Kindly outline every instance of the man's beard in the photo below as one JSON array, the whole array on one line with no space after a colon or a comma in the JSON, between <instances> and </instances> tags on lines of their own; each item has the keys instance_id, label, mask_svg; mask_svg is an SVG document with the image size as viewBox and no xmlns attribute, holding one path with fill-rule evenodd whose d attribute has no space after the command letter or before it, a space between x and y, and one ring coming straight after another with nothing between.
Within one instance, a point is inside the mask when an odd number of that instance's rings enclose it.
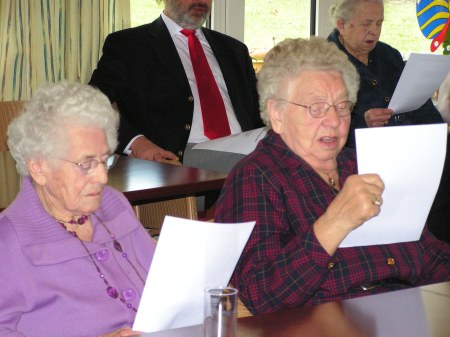
<instances>
[{"instance_id":1,"label":"man's beard","mask_svg":"<svg viewBox=\"0 0 450 337\"><path fill-rule=\"evenodd\" d=\"M189 7L186 11L180 12L180 6L171 2L172 12L177 13L177 15L174 20L178 24L182 27L186 29L197 29L201 27L209 16L211 10L206 4L202 3L195 3ZM190 14L191 9L195 8L199 8L206 9L206 12L200 16L194 16Z\"/></svg>"}]
</instances>

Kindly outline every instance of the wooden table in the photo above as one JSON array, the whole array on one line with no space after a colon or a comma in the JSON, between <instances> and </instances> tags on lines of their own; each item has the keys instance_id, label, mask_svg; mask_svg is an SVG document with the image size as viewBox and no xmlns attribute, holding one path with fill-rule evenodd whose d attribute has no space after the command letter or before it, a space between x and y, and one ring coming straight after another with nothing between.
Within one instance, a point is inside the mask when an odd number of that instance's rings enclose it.
<instances>
[{"instance_id":1,"label":"wooden table","mask_svg":"<svg viewBox=\"0 0 450 337\"><path fill-rule=\"evenodd\" d=\"M402 336L413 337L443 337L450 336L450 282L438 284L341 301L328 303L307 308L300 308L252 317L238 318L237 337L370 337ZM202 337L202 327L199 325L190 327L140 335L144 337Z\"/></svg>"},{"instance_id":2,"label":"wooden table","mask_svg":"<svg viewBox=\"0 0 450 337\"><path fill-rule=\"evenodd\" d=\"M118 157L116 162L109 172L109 185L124 193L132 205L148 202L163 200L192 195L199 195L209 191L220 190L226 177L225 173L216 172L200 169L141 160L127 157ZM0 152L0 210L4 208L13 201L20 188L20 177L16 171L15 167L15 163L9 152Z\"/></svg>"},{"instance_id":3,"label":"wooden table","mask_svg":"<svg viewBox=\"0 0 450 337\"><path fill-rule=\"evenodd\" d=\"M109 170L109 185L124 193L128 200L133 204L174 198L182 196L197 195L210 191L215 191L221 189L226 177L226 173L222 173L179 165L174 165L142 160L126 157L119 157L118 162Z\"/></svg>"}]
</instances>

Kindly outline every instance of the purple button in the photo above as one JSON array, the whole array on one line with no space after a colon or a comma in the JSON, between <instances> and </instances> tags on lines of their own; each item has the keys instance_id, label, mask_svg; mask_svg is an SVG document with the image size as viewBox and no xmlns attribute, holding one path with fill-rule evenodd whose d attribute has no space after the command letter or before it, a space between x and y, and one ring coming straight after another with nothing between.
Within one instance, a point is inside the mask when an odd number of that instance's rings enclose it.
<instances>
[{"instance_id":1,"label":"purple button","mask_svg":"<svg viewBox=\"0 0 450 337\"><path fill-rule=\"evenodd\" d=\"M99 251L94 254L97 260L100 261L104 261L108 259L109 255L109 251L108 249L104 249Z\"/></svg>"},{"instance_id":2,"label":"purple button","mask_svg":"<svg viewBox=\"0 0 450 337\"><path fill-rule=\"evenodd\" d=\"M122 295L123 297L126 301L130 301L134 299L136 295L136 293L134 289L130 288L126 288L122 291Z\"/></svg>"}]
</instances>

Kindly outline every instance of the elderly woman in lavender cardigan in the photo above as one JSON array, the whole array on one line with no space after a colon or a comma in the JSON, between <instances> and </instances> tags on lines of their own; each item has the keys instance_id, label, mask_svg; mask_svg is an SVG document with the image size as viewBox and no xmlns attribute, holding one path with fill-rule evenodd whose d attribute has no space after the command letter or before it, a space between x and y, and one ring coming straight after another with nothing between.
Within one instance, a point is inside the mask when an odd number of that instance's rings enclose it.
<instances>
[{"instance_id":1,"label":"elderly woman in lavender cardigan","mask_svg":"<svg viewBox=\"0 0 450 337\"><path fill-rule=\"evenodd\" d=\"M131 330L155 247L154 243L135 217L129 204L122 194L106 186L107 180L108 158L117 145L118 116L104 95L87 85L61 83L45 87L37 92L21 114L11 124L8 130L8 144L19 172L24 176L20 193L12 204L0 214L0 290L0 336L50 336L129 336L137 334Z\"/></svg>"}]
</instances>

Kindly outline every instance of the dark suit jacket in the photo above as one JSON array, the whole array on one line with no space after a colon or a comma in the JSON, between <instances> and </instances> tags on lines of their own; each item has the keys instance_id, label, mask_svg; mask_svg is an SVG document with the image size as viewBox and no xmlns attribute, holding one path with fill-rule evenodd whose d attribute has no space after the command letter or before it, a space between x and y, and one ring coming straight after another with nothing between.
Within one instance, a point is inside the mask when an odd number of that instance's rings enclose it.
<instances>
[{"instance_id":1,"label":"dark suit jacket","mask_svg":"<svg viewBox=\"0 0 450 337\"><path fill-rule=\"evenodd\" d=\"M121 115L118 152L122 152L125 147L134 136L142 134L158 145L182 157L188 139L193 116L193 98L187 77L175 46L164 22L161 17L149 24L112 33L106 38L103 49L103 55L99 60L97 68L93 73L90 84L97 87L108 96L111 102L116 102ZM218 32L202 28L203 32L213 51L221 69L236 116L243 131L249 130L263 126L259 113L259 108L255 74L247 47L237 40Z\"/></svg>"}]
</instances>

